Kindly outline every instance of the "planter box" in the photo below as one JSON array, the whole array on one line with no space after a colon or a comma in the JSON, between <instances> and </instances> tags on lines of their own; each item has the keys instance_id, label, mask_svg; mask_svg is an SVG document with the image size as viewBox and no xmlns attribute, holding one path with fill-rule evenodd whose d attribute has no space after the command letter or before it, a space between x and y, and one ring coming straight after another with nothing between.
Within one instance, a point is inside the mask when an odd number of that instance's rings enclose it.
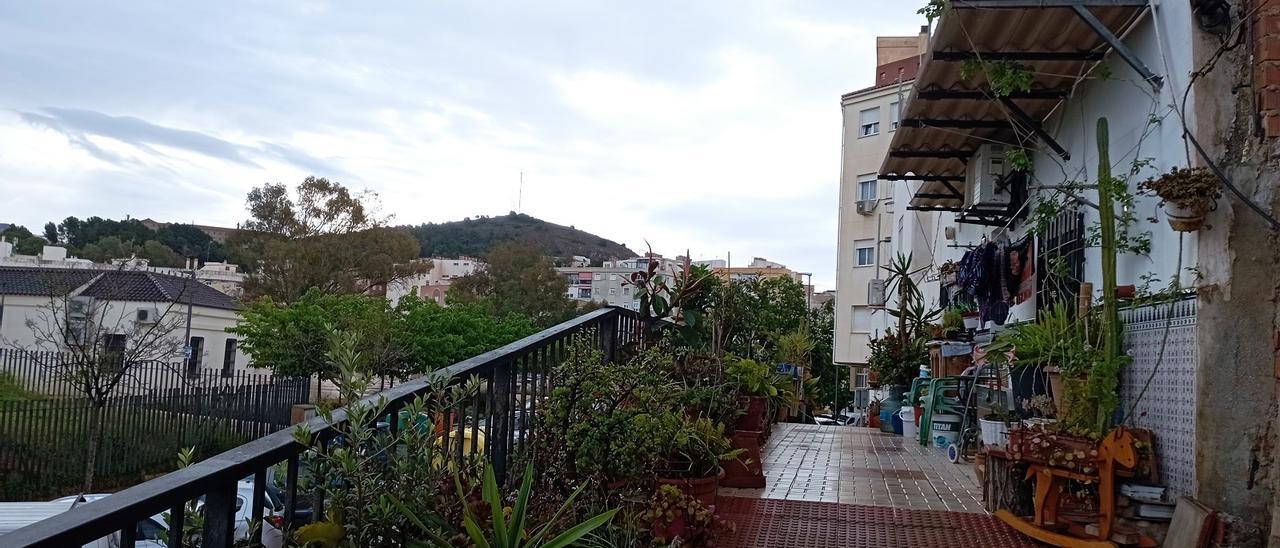
<instances>
[{"instance_id":1,"label":"planter box","mask_svg":"<svg viewBox=\"0 0 1280 548\"><path fill-rule=\"evenodd\" d=\"M715 506L719 483L726 473L722 469L718 475L704 478L658 478L659 485L672 485L679 489L685 494L698 500L704 506L710 508Z\"/></svg>"},{"instance_id":2,"label":"planter box","mask_svg":"<svg viewBox=\"0 0 1280 548\"><path fill-rule=\"evenodd\" d=\"M1041 429L1017 428L1009 431L1009 450L1011 458L1015 460L1085 473L1096 472L1098 465L1098 456L1097 445L1094 440L1049 432Z\"/></svg>"},{"instance_id":3,"label":"planter box","mask_svg":"<svg viewBox=\"0 0 1280 548\"><path fill-rule=\"evenodd\" d=\"M766 398L759 396L752 396L739 398L739 404L745 413L738 417L735 426L735 430L758 432L763 429L763 422L767 404Z\"/></svg>"},{"instance_id":4,"label":"planter box","mask_svg":"<svg viewBox=\"0 0 1280 548\"><path fill-rule=\"evenodd\" d=\"M739 459L732 460L724 463L724 477L719 484L727 487L744 488L765 488L766 482L762 472L761 445L762 432L750 432L738 431L732 435L732 447L743 451Z\"/></svg>"}]
</instances>

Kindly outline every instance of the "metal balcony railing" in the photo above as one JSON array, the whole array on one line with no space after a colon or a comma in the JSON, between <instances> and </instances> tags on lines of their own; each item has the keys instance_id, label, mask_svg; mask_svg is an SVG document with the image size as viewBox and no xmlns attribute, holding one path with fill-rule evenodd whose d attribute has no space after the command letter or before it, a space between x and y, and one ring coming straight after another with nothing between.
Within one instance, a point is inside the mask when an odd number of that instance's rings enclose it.
<instances>
[{"instance_id":1,"label":"metal balcony railing","mask_svg":"<svg viewBox=\"0 0 1280 548\"><path fill-rule=\"evenodd\" d=\"M239 480L253 476L252 521L261 522L270 467L286 462L283 515L286 531L301 524L291 523L299 499L298 482L300 457L307 448L294 441L295 426L261 438L189 466L1 536L0 545L8 547L76 547L109 536L122 548L136 546L135 524L166 511L170 512L168 546L183 546L185 503L204 496L202 548L232 547L234 540L237 492ZM456 437L449 436L450 458L462 461L466 442L472 452L478 451L479 436L464 437L464 424L486 424L483 453L501 482L515 458L535 442L517 426L518 414L537 414L537 407L555 386L550 370L564 358L570 338L581 333L592 333L607 360L613 360L619 347L640 338L639 319L631 310L608 308L594 311L502 347L455 364L431 374L449 376L457 383L476 375L483 384L478 394L453 408ZM417 378L365 399L372 403L384 397L389 417L397 417L401 409L427 390L430 380ZM304 423L320 439L334 436L334 426L317 417ZM322 493L301 493L320 505L312 508L312 516L322 515ZM344 410L333 413L335 425L347 420ZM391 420L392 429L401 421Z\"/></svg>"}]
</instances>

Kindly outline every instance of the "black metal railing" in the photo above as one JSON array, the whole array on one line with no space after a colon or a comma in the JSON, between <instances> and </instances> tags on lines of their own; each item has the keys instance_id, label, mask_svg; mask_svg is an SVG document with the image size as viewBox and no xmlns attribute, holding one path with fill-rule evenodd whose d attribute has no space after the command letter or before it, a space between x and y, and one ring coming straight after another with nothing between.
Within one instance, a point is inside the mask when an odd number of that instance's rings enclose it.
<instances>
[{"instance_id":1,"label":"black metal railing","mask_svg":"<svg viewBox=\"0 0 1280 548\"><path fill-rule=\"evenodd\" d=\"M261 438L166 475L1 536L0 545L8 547L55 547L78 546L112 536L122 548L136 546L135 524L163 512L170 512L168 546L183 546L185 503L203 497L202 548L229 547L234 543L238 481L253 476L252 522L261 522L270 467L287 462L283 493L285 530L299 525L292 522L301 495L298 491L300 459L307 448L295 441L294 432L301 424ZM471 358L435 372L461 383L474 376L482 380L481 391L452 409L450 429L456 428L456 443L449 443L450 458L464 459L464 424L485 425L483 454L502 482L515 459L535 443L516 422L537 413L537 407L556 385L550 371L565 357L571 337L589 332L608 361L615 358L620 347L638 339L642 331L635 313L625 309L608 308L597 310L489 352ZM383 397L389 416L396 417L402 408L427 391L434 377L408 381L364 400L372 403ZM333 434L333 427L347 420L344 410L334 411L332 425L317 417L306 422L304 426L322 439ZM321 493L315 493L311 516L323 516ZM477 452L480 436L469 436L471 452Z\"/></svg>"}]
</instances>

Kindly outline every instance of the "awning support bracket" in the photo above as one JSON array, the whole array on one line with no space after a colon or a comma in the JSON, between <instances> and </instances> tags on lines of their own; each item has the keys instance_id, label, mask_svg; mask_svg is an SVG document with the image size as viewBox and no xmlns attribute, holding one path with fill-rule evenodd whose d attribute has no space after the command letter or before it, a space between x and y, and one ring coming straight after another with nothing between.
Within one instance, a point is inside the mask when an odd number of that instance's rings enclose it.
<instances>
[{"instance_id":1,"label":"awning support bracket","mask_svg":"<svg viewBox=\"0 0 1280 548\"><path fill-rule=\"evenodd\" d=\"M1069 152L1064 149L1048 132L1044 130L1040 122L1033 119L1014 102L1006 97L1001 97L1000 101L1019 122L1029 128L1045 145L1050 147L1055 152L1065 161L1069 161L1071 157Z\"/></svg>"},{"instance_id":2,"label":"awning support bracket","mask_svg":"<svg viewBox=\"0 0 1280 548\"><path fill-rule=\"evenodd\" d=\"M1074 3L1070 6L1077 16L1085 23L1104 41L1131 67L1137 72L1158 91L1163 87L1163 77L1154 74L1140 58L1113 33L1082 3Z\"/></svg>"}]
</instances>

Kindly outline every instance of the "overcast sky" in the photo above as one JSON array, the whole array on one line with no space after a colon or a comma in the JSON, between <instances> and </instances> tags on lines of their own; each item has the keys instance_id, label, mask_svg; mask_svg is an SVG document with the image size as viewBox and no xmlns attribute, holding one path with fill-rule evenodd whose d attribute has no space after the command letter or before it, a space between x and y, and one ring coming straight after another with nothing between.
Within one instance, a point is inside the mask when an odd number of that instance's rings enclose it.
<instances>
[{"instance_id":1,"label":"overcast sky","mask_svg":"<svg viewBox=\"0 0 1280 548\"><path fill-rule=\"evenodd\" d=\"M736 265L759 255L811 273L820 289L833 286L840 141L839 94L872 84L875 35L912 35L919 29L918 2L879 1L509 2L460 0L404 2L75 2L43 0L0 3L0 222L18 222L38 231L43 222L72 216L133 217L231 226L244 219L244 193L263 182L295 183L310 173L380 193L383 211L402 223L457 220L467 216L503 214L516 208L520 172L525 172L522 212L592 232L642 251L646 239L668 256L690 248L697 259L732 255Z\"/></svg>"}]
</instances>

